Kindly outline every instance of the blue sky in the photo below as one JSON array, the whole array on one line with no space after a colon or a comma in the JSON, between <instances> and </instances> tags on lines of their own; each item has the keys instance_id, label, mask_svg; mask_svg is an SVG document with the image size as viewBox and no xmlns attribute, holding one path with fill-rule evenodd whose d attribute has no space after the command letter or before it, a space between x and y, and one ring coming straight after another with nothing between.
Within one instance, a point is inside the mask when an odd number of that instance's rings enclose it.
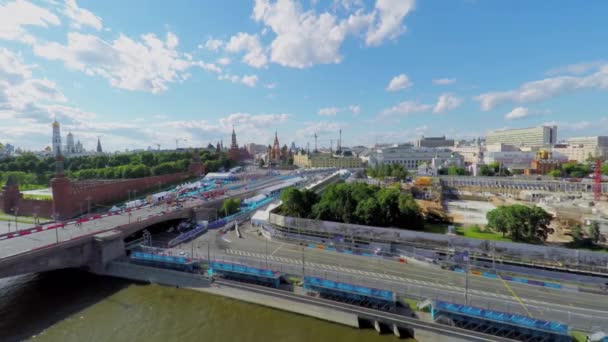
<instances>
[{"instance_id":1,"label":"blue sky","mask_svg":"<svg viewBox=\"0 0 608 342\"><path fill-rule=\"evenodd\" d=\"M0 1L0 142L8 142L30 149L39 149L50 144L52 119L56 117L62 124L63 135L70 131L88 148L94 148L98 135L108 151L151 147L174 147L176 137L180 146L198 146L223 139L226 144L234 125L240 143L271 143L276 129L282 144L294 141L300 146L315 142L311 135L318 133L320 145L328 145L341 128L345 145L409 141L420 135L446 135L458 138L478 137L493 129L558 124L559 137L608 134L607 90L608 81L608 25L604 22L608 7L607 1L373 0L291 0L157 1L147 0L111 1L60 0L30 1Z\"/></svg>"}]
</instances>

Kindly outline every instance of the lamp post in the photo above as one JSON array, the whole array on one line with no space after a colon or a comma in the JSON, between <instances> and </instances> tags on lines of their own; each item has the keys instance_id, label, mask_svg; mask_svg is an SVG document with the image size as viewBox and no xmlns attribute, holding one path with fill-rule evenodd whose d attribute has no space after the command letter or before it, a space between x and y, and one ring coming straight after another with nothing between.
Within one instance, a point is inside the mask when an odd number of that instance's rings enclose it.
<instances>
[{"instance_id":1,"label":"lamp post","mask_svg":"<svg viewBox=\"0 0 608 342\"><path fill-rule=\"evenodd\" d=\"M18 231L18 222L17 220L19 209L18 207L14 207L13 210L15 221L15 231Z\"/></svg>"},{"instance_id":2,"label":"lamp post","mask_svg":"<svg viewBox=\"0 0 608 342\"><path fill-rule=\"evenodd\" d=\"M86 200L88 204L88 209L87 214L90 214L91 208L91 201L92 199L89 195L86 199Z\"/></svg>"},{"instance_id":3,"label":"lamp post","mask_svg":"<svg viewBox=\"0 0 608 342\"><path fill-rule=\"evenodd\" d=\"M59 240L58 231L58 227L56 227L54 228L56 235L55 233L56 237L56 242L58 245ZM58 218L58 215L55 211L52 215L52 217L55 223L56 223Z\"/></svg>"}]
</instances>

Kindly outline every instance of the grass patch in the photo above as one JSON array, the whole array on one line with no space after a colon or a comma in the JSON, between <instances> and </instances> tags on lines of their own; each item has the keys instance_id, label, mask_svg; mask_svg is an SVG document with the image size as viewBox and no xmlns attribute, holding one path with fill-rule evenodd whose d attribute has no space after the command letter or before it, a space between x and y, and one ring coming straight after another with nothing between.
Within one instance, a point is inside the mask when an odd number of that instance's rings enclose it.
<instances>
[{"instance_id":1,"label":"grass patch","mask_svg":"<svg viewBox=\"0 0 608 342\"><path fill-rule=\"evenodd\" d=\"M447 225L444 223L425 223L424 226L424 232L440 234L444 234L447 233Z\"/></svg>"},{"instance_id":2,"label":"grass patch","mask_svg":"<svg viewBox=\"0 0 608 342\"><path fill-rule=\"evenodd\" d=\"M418 303L419 302L415 300L410 298L403 297L402 300L412 311L418 311L417 305Z\"/></svg>"},{"instance_id":3,"label":"grass patch","mask_svg":"<svg viewBox=\"0 0 608 342\"><path fill-rule=\"evenodd\" d=\"M35 222L33 217L22 216L18 216L17 218L17 222L20 223L30 224L34 224ZM15 221L15 217L11 215L0 213L0 221L16 222ZM47 220L48 219L42 218L40 218L40 221L43 222Z\"/></svg>"},{"instance_id":4,"label":"grass patch","mask_svg":"<svg viewBox=\"0 0 608 342\"><path fill-rule=\"evenodd\" d=\"M512 240L507 237L503 237L501 233L497 233L490 231L485 231L481 230L479 226L470 226L468 227L457 227L456 230L457 234L465 237L486 240L498 241L511 242Z\"/></svg>"},{"instance_id":5,"label":"grass patch","mask_svg":"<svg viewBox=\"0 0 608 342\"><path fill-rule=\"evenodd\" d=\"M36 200L48 201L52 201L52 196L48 195L30 194L23 194L23 198L25 199Z\"/></svg>"},{"instance_id":6,"label":"grass patch","mask_svg":"<svg viewBox=\"0 0 608 342\"><path fill-rule=\"evenodd\" d=\"M573 330L572 332L571 330L571 336L574 342L585 342L586 340L586 334L582 332Z\"/></svg>"}]
</instances>

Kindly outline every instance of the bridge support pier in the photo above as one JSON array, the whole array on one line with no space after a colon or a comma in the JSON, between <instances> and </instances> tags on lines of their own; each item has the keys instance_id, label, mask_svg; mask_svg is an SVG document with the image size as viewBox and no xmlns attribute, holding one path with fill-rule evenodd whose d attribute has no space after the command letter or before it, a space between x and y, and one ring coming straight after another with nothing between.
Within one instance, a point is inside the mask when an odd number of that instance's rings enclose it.
<instances>
[{"instance_id":1,"label":"bridge support pier","mask_svg":"<svg viewBox=\"0 0 608 342\"><path fill-rule=\"evenodd\" d=\"M384 332L383 325L380 321L376 320L374 320L374 328L379 334L383 334Z\"/></svg>"},{"instance_id":2,"label":"bridge support pier","mask_svg":"<svg viewBox=\"0 0 608 342\"><path fill-rule=\"evenodd\" d=\"M94 249L88 265L90 269L93 273L102 273L109 262L125 255L125 249L122 231L112 230L95 235L93 243Z\"/></svg>"}]
</instances>

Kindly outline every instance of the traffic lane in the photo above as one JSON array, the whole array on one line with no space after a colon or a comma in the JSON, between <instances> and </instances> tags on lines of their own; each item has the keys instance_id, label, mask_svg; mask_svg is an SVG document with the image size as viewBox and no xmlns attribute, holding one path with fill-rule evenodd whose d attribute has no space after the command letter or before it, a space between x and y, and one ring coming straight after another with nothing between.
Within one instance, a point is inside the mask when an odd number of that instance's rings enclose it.
<instances>
[{"instance_id":1,"label":"traffic lane","mask_svg":"<svg viewBox=\"0 0 608 342\"><path fill-rule=\"evenodd\" d=\"M374 258L344 254L340 253L304 248L304 257L306 261L352 268L379 273L383 272L401 277L433 282L438 284L465 287L465 274L439 269L425 267ZM565 308L576 307L604 310L608 309L608 297L603 295L571 292L515 283L508 284L519 298L533 300L549 300L561 305ZM236 239L230 244L233 249L254 250L258 253L270 253L280 246L273 256L282 256L300 261L303 251L301 246L290 244L282 244L276 241L261 241L257 235L249 233L242 239ZM512 297L512 292L502 281L473 275L469 275L469 286L470 290L490 291L494 293Z\"/></svg>"}]
</instances>

